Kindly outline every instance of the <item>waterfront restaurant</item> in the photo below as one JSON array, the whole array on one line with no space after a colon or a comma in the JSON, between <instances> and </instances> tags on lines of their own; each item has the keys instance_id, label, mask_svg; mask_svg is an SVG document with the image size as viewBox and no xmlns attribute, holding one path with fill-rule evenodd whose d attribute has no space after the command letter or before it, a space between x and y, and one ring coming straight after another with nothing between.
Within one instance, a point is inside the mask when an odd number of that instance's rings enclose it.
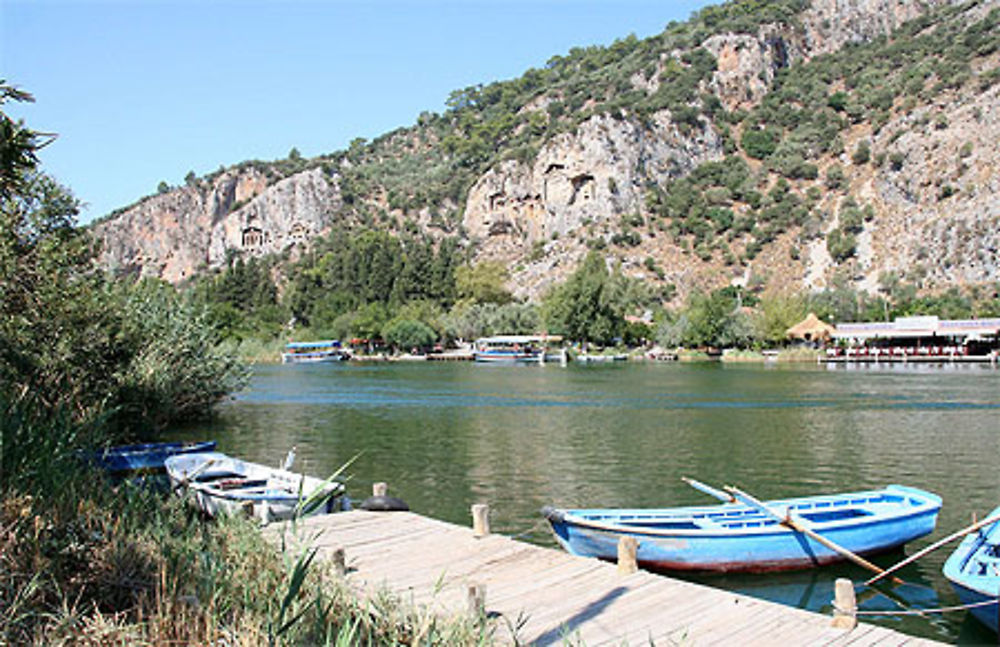
<instances>
[{"instance_id":1,"label":"waterfront restaurant","mask_svg":"<svg viewBox=\"0 0 1000 647\"><path fill-rule=\"evenodd\" d=\"M1000 318L982 319L942 320L935 316L918 316L914 317L900 317L891 322L849 323L837 324L831 336L835 345L827 350L827 358L832 360L891 361L926 360L946 361L960 359L994 361L1000 352Z\"/></svg>"}]
</instances>

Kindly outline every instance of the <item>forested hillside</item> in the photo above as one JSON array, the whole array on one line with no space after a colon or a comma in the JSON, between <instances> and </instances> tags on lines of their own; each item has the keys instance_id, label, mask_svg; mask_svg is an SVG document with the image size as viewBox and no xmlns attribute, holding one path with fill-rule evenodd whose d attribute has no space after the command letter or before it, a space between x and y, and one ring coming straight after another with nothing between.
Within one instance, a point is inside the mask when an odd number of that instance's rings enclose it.
<instances>
[{"instance_id":1,"label":"forested hillside","mask_svg":"<svg viewBox=\"0 0 1000 647\"><path fill-rule=\"evenodd\" d=\"M975 311L973 304L993 300L1000 275L1000 155L994 145L1000 135L1000 9L995 1L913 3L875 0L844 5L830 0L759 0L731 2L706 9L650 38L625 37L609 46L576 48L515 79L454 91L443 114L423 113L414 125L312 160L292 151L286 160L238 164L142 200L97 224L107 265L119 271L157 275L177 283L199 278L203 295L217 294L237 267L254 267L270 284L267 303L295 319L350 330L346 323L377 315L384 326L404 304L424 304L404 318L429 322L428 303L443 314L459 303L539 302L570 277L590 252L604 260L608 274L640 285L619 309L637 314L726 288L767 297L819 298L837 291L853 293L856 307L829 316L858 317L862 301L912 302L949 293ZM494 296L478 300L455 282L476 275ZM223 300L237 311L255 307L256 300L230 296Z\"/></svg>"}]
</instances>

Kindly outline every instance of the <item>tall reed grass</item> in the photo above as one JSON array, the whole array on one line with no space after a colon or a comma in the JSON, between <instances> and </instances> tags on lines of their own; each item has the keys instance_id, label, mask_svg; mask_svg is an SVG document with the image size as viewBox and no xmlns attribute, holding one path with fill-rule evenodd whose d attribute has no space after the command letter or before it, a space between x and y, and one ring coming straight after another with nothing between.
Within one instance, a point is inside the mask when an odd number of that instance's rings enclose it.
<instances>
[{"instance_id":1,"label":"tall reed grass","mask_svg":"<svg viewBox=\"0 0 1000 647\"><path fill-rule=\"evenodd\" d=\"M80 461L76 452L101 438L100 421L82 422L67 413L48 409L27 394L11 399L0 396L0 628L1 645L119 644L128 645L487 645L496 642L491 625L480 619L443 620L426 610L412 608L387 593L370 599L358 596L345 581L316 559L313 551L299 540L270 544L253 521L237 517L206 521L176 498L130 482L112 482Z\"/></svg>"}]
</instances>

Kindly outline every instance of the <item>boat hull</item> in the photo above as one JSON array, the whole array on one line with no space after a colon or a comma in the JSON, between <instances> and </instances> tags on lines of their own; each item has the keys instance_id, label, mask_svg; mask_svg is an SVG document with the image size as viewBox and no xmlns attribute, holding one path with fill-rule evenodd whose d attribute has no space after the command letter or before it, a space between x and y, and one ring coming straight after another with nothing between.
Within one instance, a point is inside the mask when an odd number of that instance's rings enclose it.
<instances>
[{"instance_id":1,"label":"boat hull","mask_svg":"<svg viewBox=\"0 0 1000 647\"><path fill-rule=\"evenodd\" d=\"M997 601L1000 596L1000 522L985 527L978 532L966 536L956 549L949 557L943 568L943 573L952 585L963 604L985 604L969 609L974 617L996 633L1000 624L1000 605ZM1000 506L991 512L989 516L1000 515Z\"/></svg>"},{"instance_id":2,"label":"boat hull","mask_svg":"<svg viewBox=\"0 0 1000 647\"><path fill-rule=\"evenodd\" d=\"M282 353L282 363L290 363L294 364L303 363L320 363L345 361L350 358L341 352L334 352L332 353L314 353L310 354L294 353Z\"/></svg>"},{"instance_id":3,"label":"boat hull","mask_svg":"<svg viewBox=\"0 0 1000 647\"><path fill-rule=\"evenodd\" d=\"M178 442L152 443L113 447L88 454L85 458L96 466L108 472L115 473L137 471L154 471L163 470L165 462L169 457L180 454L206 452L214 450L216 446L216 441L186 443Z\"/></svg>"},{"instance_id":4,"label":"boat hull","mask_svg":"<svg viewBox=\"0 0 1000 647\"><path fill-rule=\"evenodd\" d=\"M810 538L739 505L727 505L665 510L659 518L650 510L565 511L545 510L558 542L571 554L616 560L618 542L622 536L634 536L638 543L637 560L640 566L649 570L728 573L733 572L769 572L806 569L842 561L842 556ZM873 554L890 550L933 531L941 500L934 495L910 488L891 486L884 491L769 502L771 506L782 510L791 507L796 515L809 514L822 521L810 522L811 527L828 539L858 554ZM888 497L906 502L911 499L920 502L890 516L873 514L845 515L851 503L837 504L882 496L880 492L889 492ZM807 507L819 503L821 508Z\"/></svg>"},{"instance_id":5,"label":"boat hull","mask_svg":"<svg viewBox=\"0 0 1000 647\"><path fill-rule=\"evenodd\" d=\"M543 357L541 353L474 352L474 361L481 363L506 364L538 364L543 362Z\"/></svg>"}]
</instances>

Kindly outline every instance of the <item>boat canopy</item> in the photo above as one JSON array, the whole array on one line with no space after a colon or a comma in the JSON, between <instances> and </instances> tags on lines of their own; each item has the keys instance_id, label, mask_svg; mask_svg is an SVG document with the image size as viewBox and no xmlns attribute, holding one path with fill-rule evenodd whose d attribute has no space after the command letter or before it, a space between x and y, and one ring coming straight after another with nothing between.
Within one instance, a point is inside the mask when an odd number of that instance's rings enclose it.
<instances>
[{"instance_id":1,"label":"boat canopy","mask_svg":"<svg viewBox=\"0 0 1000 647\"><path fill-rule=\"evenodd\" d=\"M550 335L497 335L499 336L484 337L476 340L476 344L506 345L554 342L558 342L562 340L562 336Z\"/></svg>"},{"instance_id":2,"label":"boat canopy","mask_svg":"<svg viewBox=\"0 0 1000 647\"><path fill-rule=\"evenodd\" d=\"M307 349L328 348L332 347L336 348L341 346L340 340L321 340L323 341L305 342L291 342L286 345L286 349Z\"/></svg>"}]
</instances>

